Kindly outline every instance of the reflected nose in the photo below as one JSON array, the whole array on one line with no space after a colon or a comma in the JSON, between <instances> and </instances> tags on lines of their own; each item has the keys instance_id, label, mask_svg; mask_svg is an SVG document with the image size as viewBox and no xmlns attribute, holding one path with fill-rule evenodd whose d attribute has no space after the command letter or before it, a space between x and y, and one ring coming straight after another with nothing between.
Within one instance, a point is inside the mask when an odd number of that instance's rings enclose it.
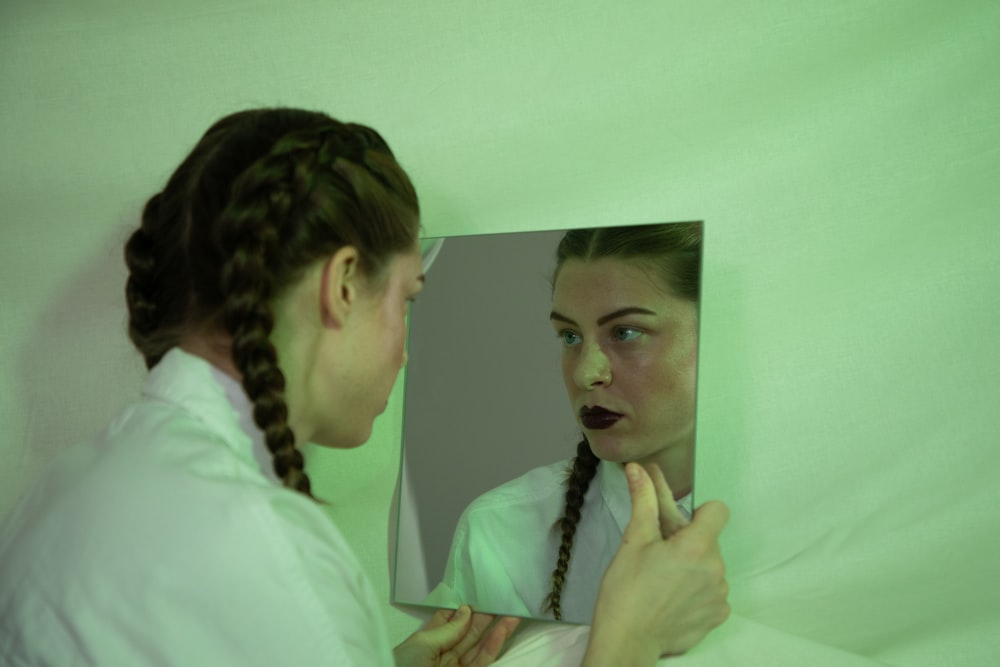
<instances>
[{"instance_id":1,"label":"reflected nose","mask_svg":"<svg viewBox=\"0 0 1000 667\"><path fill-rule=\"evenodd\" d=\"M605 386L611 383L611 368L609 360L599 345L587 345L582 352L575 373L575 380L581 389L588 389L598 386Z\"/></svg>"}]
</instances>

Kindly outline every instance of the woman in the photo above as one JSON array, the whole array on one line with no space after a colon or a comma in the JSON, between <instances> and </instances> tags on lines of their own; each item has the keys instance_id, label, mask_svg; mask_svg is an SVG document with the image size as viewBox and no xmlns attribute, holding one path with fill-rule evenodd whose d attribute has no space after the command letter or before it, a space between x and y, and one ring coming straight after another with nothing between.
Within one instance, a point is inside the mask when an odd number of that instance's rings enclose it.
<instances>
[{"instance_id":1,"label":"woman","mask_svg":"<svg viewBox=\"0 0 1000 667\"><path fill-rule=\"evenodd\" d=\"M539 468L474 500L460 519L442 588L433 595L471 601L482 609L589 623L603 572L614 556L630 517L630 502L622 464L633 460L660 469L682 513L689 518L693 472L701 223L679 223L574 230L566 233L557 248L557 265L553 281L551 322L562 345L562 372L570 403L583 435L574 459Z\"/></svg>"},{"instance_id":2,"label":"woman","mask_svg":"<svg viewBox=\"0 0 1000 667\"><path fill-rule=\"evenodd\" d=\"M74 447L58 460L6 518L0 534L0 650L4 664L164 665L293 664L406 665L491 664L518 621L458 610L442 612L392 652L371 585L345 541L315 500L298 444L306 442L345 449L365 443L404 362L405 311L424 283L418 244L418 203L413 187L382 138L370 128L291 108L236 112L213 125L143 212L142 223L127 242L129 334L150 369L141 398L92 441ZM646 617L671 611L659 601L646 601L622 573L641 567L653 577L668 543L649 536L658 511L650 479L636 469L635 498L647 518L607 579L610 583L588 661L626 645L638 665L682 642L697 641L717 619L683 618L688 635L641 627ZM701 588L687 595L705 599L717 615L725 613L724 584L715 561L707 559ZM710 548L726 519L723 508L705 526L701 540Z\"/></svg>"}]
</instances>

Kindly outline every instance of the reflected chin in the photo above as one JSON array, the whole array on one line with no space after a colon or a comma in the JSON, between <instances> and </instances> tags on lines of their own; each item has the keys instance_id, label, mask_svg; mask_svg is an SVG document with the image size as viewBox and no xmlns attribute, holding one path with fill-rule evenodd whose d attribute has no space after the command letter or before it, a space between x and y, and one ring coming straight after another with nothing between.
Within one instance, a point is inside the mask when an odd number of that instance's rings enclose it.
<instances>
[{"instance_id":1,"label":"reflected chin","mask_svg":"<svg viewBox=\"0 0 1000 667\"><path fill-rule=\"evenodd\" d=\"M604 431L594 431L585 429L584 434L588 441L593 452L599 459L614 462L622 462L628 460L624 451L626 443L620 438L614 437Z\"/></svg>"}]
</instances>

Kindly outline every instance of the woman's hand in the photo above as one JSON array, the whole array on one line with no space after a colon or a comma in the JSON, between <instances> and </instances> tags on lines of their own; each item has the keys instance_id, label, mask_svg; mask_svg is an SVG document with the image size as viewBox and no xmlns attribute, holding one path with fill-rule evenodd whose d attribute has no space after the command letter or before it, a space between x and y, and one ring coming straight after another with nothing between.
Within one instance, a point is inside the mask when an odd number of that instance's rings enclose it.
<instances>
[{"instance_id":1,"label":"woman's hand","mask_svg":"<svg viewBox=\"0 0 1000 667\"><path fill-rule=\"evenodd\" d=\"M632 515L618 552L604 575L598 597L585 664L652 665L661 655L681 653L691 648L729 616L728 587L724 578L724 566L718 546L718 538L728 519L728 511L723 503L711 502L699 507L690 526L677 510L669 489L658 469L651 469L651 475L638 464L628 463L626 469L632 501Z\"/></svg>"},{"instance_id":2,"label":"woman's hand","mask_svg":"<svg viewBox=\"0 0 1000 667\"><path fill-rule=\"evenodd\" d=\"M412 635L394 649L395 663L401 667L483 667L494 662L508 639L521 620L514 617L503 617L493 623L495 617L489 614L473 613L469 605L464 605L457 610L439 609L423 628Z\"/></svg>"},{"instance_id":3,"label":"woman's hand","mask_svg":"<svg viewBox=\"0 0 1000 667\"><path fill-rule=\"evenodd\" d=\"M659 523L662 537L667 539L684 527L690 525L690 521L682 514L678 508L671 491L659 466L655 464L649 464L644 467L653 483L657 499Z\"/></svg>"}]
</instances>

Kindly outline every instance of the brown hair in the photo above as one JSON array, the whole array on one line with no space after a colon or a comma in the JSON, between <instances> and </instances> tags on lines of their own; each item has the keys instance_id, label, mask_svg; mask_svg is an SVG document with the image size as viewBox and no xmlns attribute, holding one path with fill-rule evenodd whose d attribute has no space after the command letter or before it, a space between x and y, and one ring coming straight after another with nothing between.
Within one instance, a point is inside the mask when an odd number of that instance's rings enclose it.
<instances>
[{"instance_id":1,"label":"brown hair","mask_svg":"<svg viewBox=\"0 0 1000 667\"><path fill-rule=\"evenodd\" d=\"M603 258L616 258L639 263L655 272L664 287L678 297L698 302L700 293L702 222L690 222L571 230L564 235L557 248L554 284L565 261L569 259L592 260ZM561 596L571 556L577 525L581 517L586 493L597 471L600 462L585 437L577 444L577 453L568 467L565 488L563 513L552 528L561 532L561 540L556 559L556 566L552 574L550 591L543 602L542 611L551 611L556 620L561 620Z\"/></svg>"},{"instance_id":2,"label":"brown hair","mask_svg":"<svg viewBox=\"0 0 1000 667\"><path fill-rule=\"evenodd\" d=\"M129 275L125 288L129 314L129 336L151 369L186 331L218 329L232 337L232 358L243 379L243 386L254 407L254 420L263 433L277 474L287 487L312 495L302 456L288 422L284 391L285 382L270 335L273 325L272 300L295 282L311 264L350 244L359 250L361 270L376 280L393 256L417 243L419 209L415 190L380 134L366 126L339 122L322 113L285 108L245 110L225 117L213 124L167 182L165 189L147 200L140 225L124 246Z\"/></svg>"}]
</instances>

